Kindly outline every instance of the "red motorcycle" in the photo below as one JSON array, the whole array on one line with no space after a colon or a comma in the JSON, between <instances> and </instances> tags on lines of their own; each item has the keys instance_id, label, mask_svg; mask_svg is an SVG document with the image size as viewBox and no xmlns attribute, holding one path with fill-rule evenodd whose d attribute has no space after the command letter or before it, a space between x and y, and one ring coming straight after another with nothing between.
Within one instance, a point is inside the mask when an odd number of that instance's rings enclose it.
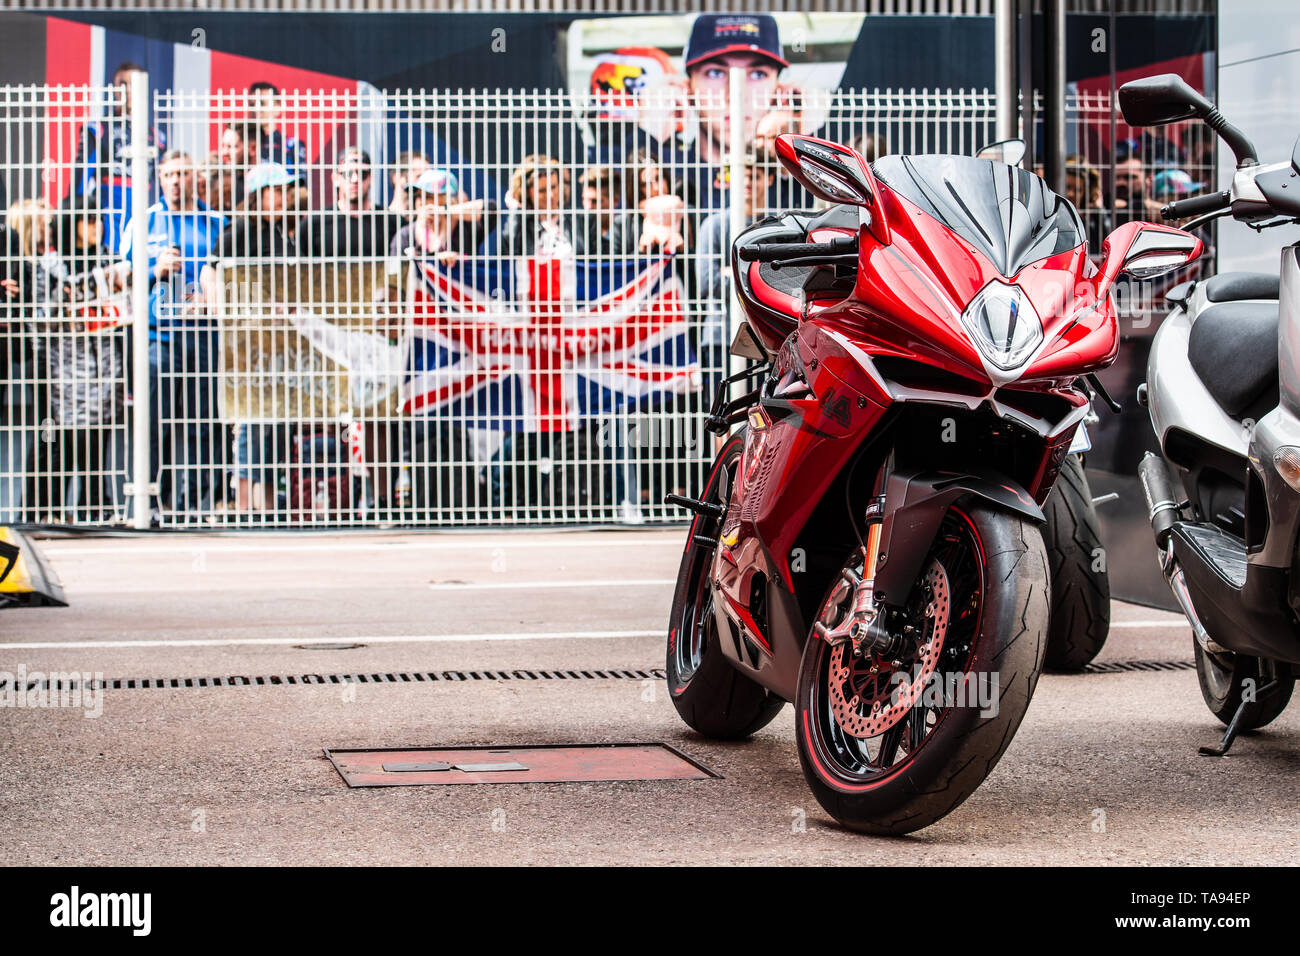
<instances>
[{"instance_id":1,"label":"red motorcycle","mask_svg":"<svg viewBox=\"0 0 1300 956\"><path fill-rule=\"evenodd\" d=\"M1042 533L1043 509L1090 403L1090 390L1117 408L1090 373L1115 360L1120 336L1110 288L1121 272L1144 276L1183 264L1199 254L1199 243L1174 228L1128 223L1108 236L1099 268L1086 256L1086 231L1074 207L1035 175L1007 163L953 155L886 156L870 166L850 148L810 137L785 135L776 142L780 162L811 194L834 205L819 213L789 213L755 223L733 244L732 274L746 316L731 349L754 363L722 384L707 425L726 438L699 498L669 497L695 513L679 573L668 636L667 671L672 700L686 723L709 738L744 738L771 721L788 700L796 705L796 740L805 777L826 812L853 829L882 834L909 833L942 818L971 794L996 765L1023 719L1044 662L1050 621L1049 560ZM728 385L747 380L757 388L727 402Z\"/></svg>"}]
</instances>

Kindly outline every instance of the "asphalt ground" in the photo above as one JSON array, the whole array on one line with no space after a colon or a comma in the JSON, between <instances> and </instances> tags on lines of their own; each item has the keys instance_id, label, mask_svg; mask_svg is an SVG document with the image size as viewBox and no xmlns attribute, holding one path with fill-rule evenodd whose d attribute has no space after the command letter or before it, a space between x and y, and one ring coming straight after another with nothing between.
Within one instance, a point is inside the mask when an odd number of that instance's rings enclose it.
<instances>
[{"instance_id":1,"label":"asphalt ground","mask_svg":"<svg viewBox=\"0 0 1300 956\"><path fill-rule=\"evenodd\" d=\"M747 743L704 741L681 724L659 679L482 680L108 689L97 718L73 708L0 709L0 864L77 864L900 864L1293 863L1299 814L1295 781L1300 762L1300 708L1293 708L1264 731L1243 736L1225 760L1196 754L1223 731L1201 701L1194 670L1134 670L1043 677L1023 726L993 774L966 803L938 824L904 839L869 838L840 829L812 798L799 769L790 708ZM0 671L77 672L129 679L462 671L644 670L663 667L664 632L683 531L434 534L183 535L40 540L72 606L0 611ZM655 741L667 742L722 775L710 780L348 789L321 749ZM1098 662L1190 661L1191 632L1176 615L1116 603L1112 636Z\"/></svg>"}]
</instances>

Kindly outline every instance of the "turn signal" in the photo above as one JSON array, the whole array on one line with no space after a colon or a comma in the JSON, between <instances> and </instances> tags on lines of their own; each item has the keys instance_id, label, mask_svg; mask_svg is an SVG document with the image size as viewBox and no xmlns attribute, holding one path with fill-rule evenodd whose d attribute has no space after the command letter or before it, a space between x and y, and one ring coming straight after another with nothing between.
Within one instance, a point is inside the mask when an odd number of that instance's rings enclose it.
<instances>
[{"instance_id":1,"label":"turn signal","mask_svg":"<svg viewBox=\"0 0 1300 956\"><path fill-rule=\"evenodd\" d=\"M1280 475L1295 491L1300 492L1300 448L1293 446L1281 446L1274 453L1274 465Z\"/></svg>"}]
</instances>

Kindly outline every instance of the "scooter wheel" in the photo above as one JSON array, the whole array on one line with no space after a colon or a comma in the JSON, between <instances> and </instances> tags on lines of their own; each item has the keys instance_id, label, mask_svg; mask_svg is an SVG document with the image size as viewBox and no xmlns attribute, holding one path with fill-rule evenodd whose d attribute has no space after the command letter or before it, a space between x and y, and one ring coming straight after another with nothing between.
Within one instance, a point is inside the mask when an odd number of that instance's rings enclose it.
<instances>
[{"instance_id":1,"label":"scooter wheel","mask_svg":"<svg viewBox=\"0 0 1300 956\"><path fill-rule=\"evenodd\" d=\"M786 703L740 672L723 653L717 634L709 576L713 550L705 542L719 538L722 521L701 515L693 521L678 576L669 626L666 662L666 675L670 699L686 725L708 738L732 740L748 737L770 722ZM744 429L730 437L716 458L701 500L726 504L722 490L730 487L730 480L735 477L744 445Z\"/></svg>"},{"instance_id":2,"label":"scooter wheel","mask_svg":"<svg viewBox=\"0 0 1300 956\"><path fill-rule=\"evenodd\" d=\"M1227 726L1241 704L1244 688L1252 686L1256 689L1262 688L1269 680L1261 676L1261 660L1256 657L1236 654L1214 655L1204 652L1198 643L1193 642L1198 681L1204 701L1217 719ZM1270 723L1284 711L1291 699L1294 687L1294 677L1288 664L1277 663L1280 672L1277 686L1266 693L1258 695L1256 700L1247 706L1238 725L1241 730L1258 729Z\"/></svg>"}]
</instances>

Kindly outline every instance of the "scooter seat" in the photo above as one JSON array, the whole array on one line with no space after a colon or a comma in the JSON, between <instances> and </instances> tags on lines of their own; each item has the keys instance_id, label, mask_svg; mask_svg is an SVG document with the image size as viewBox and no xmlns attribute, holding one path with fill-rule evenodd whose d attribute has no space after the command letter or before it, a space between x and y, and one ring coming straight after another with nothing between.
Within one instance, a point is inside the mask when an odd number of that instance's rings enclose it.
<instances>
[{"instance_id":1,"label":"scooter seat","mask_svg":"<svg viewBox=\"0 0 1300 956\"><path fill-rule=\"evenodd\" d=\"M1204 282L1206 298L1214 303L1254 299L1280 299L1280 278L1278 274L1251 272L1227 272L1217 274Z\"/></svg>"},{"instance_id":2,"label":"scooter seat","mask_svg":"<svg viewBox=\"0 0 1300 956\"><path fill-rule=\"evenodd\" d=\"M1276 303L1258 302L1226 302L1206 307L1196 317L1191 326L1188 348L1190 364L1210 394L1223 410L1235 418L1256 417L1276 404L1278 395L1279 357L1278 340L1279 308Z\"/></svg>"}]
</instances>

